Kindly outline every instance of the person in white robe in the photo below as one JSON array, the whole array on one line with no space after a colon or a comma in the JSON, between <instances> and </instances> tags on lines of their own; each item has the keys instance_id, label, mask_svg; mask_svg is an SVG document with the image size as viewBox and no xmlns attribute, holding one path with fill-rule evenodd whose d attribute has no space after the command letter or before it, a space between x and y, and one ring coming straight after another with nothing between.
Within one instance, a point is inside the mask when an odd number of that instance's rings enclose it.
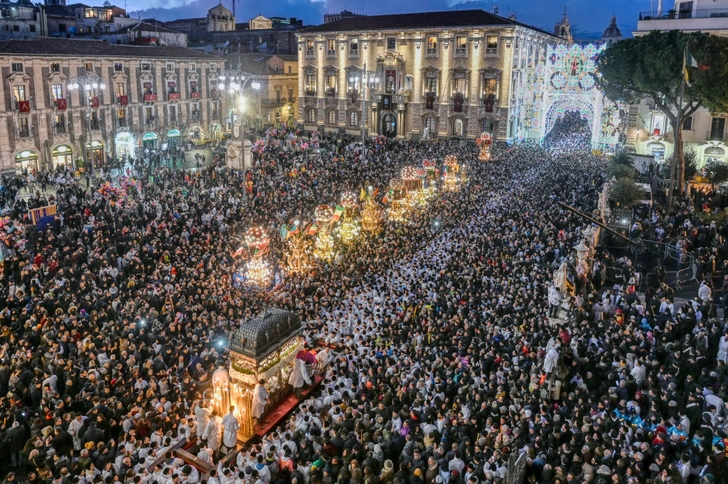
<instances>
[{"instance_id":1,"label":"person in white robe","mask_svg":"<svg viewBox=\"0 0 728 484\"><path fill-rule=\"evenodd\" d=\"M234 414L235 406L230 406L229 412L222 420L223 430L223 444L227 451L233 451L237 443L237 435L239 428L239 423L237 418Z\"/></svg>"},{"instance_id":2,"label":"person in white robe","mask_svg":"<svg viewBox=\"0 0 728 484\"><path fill-rule=\"evenodd\" d=\"M300 399L302 396L302 387L311 383L305 363L302 359L295 358L293 362L293 369L289 377L289 382L293 387L297 398Z\"/></svg>"},{"instance_id":3,"label":"person in white robe","mask_svg":"<svg viewBox=\"0 0 728 484\"><path fill-rule=\"evenodd\" d=\"M720 338L717 357L717 361L722 361L726 364L728 364L728 332Z\"/></svg>"},{"instance_id":4,"label":"person in white robe","mask_svg":"<svg viewBox=\"0 0 728 484\"><path fill-rule=\"evenodd\" d=\"M222 418L218 416L216 411L213 412L202 438L206 439L208 448L212 449L214 453L218 452L221 444L223 429Z\"/></svg>"},{"instance_id":5,"label":"person in white robe","mask_svg":"<svg viewBox=\"0 0 728 484\"><path fill-rule=\"evenodd\" d=\"M196 428L198 437L202 437L207 428L210 420L211 410L206 406L206 402L203 400L199 400L194 408L194 412L197 422Z\"/></svg>"},{"instance_id":6,"label":"person in white robe","mask_svg":"<svg viewBox=\"0 0 728 484\"><path fill-rule=\"evenodd\" d=\"M255 386L253 391L252 414L253 418L258 419L264 414L266 405L267 405L269 398L268 392L265 387L265 380L261 379Z\"/></svg>"}]
</instances>

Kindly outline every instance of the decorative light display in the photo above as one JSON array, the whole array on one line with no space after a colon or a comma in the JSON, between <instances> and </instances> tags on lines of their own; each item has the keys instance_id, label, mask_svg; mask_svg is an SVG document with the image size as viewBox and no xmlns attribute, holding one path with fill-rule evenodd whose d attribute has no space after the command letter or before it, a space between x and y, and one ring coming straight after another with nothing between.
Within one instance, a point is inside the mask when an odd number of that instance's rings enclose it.
<instances>
[{"instance_id":1,"label":"decorative light display","mask_svg":"<svg viewBox=\"0 0 728 484\"><path fill-rule=\"evenodd\" d=\"M357 197L355 193L350 191L342 193L340 200L341 205L348 211L357 207L358 205L358 201Z\"/></svg>"},{"instance_id":2,"label":"decorative light display","mask_svg":"<svg viewBox=\"0 0 728 484\"><path fill-rule=\"evenodd\" d=\"M421 180L419 176L416 168L412 166L407 166L402 168L400 175L405 187L408 191L421 189Z\"/></svg>"},{"instance_id":3,"label":"decorative light display","mask_svg":"<svg viewBox=\"0 0 728 484\"><path fill-rule=\"evenodd\" d=\"M460 180L458 174L461 169L456 156L451 154L446 156L443 163L445 168L443 177L444 187L445 191L457 191L459 188L459 184Z\"/></svg>"},{"instance_id":4,"label":"decorative light display","mask_svg":"<svg viewBox=\"0 0 728 484\"><path fill-rule=\"evenodd\" d=\"M377 234L381 228L380 224L381 220L381 212L372 194L373 189L370 186L368 191L369 195L363 206L361 213L362 219L362 228L366 231L372 234Z\"/></svg>"},{"instance_id":5,"label":"decorative light display","mask_svg":"<svg viewBox=\"0 0 728 484\"><path fill-rule=\"evenodd\" d=\"M436 170L436 163L434 160L426 159L422 163L422 167L426 170L427 176L430 181L433 182L437 179Z\"/></svg>"},{"instance_id":6,"label":"decorative light display","mask_svg":"<svg viewBox=\"0 0 728 484\"><path fill-rule=\"evenodd\" d=\"M483 132L476 140L476 144L480 147L479 160L484 161L489 161L491 158L491 153L492 137L488 132Z\"/></svg>"},{"instance_id":7,"label":"decorative light display","mask_svg":"<svg viewBox=\"0 0 728 484\"><path fill-rule=\"evenodd\" d=\"M298 234L288 238L287 243L287 249L285 255L285 268L288 273L293 274L305 274L310 272L313 267L312 258L312 253L310 245L304 237L305 234Z\"/></svg>"},{"instance_id":8,"label":"decorative light display","mask_svg":"<svg viewBox=\"0 0 728 484\"><path fill-rule=\"evenodd\" d=\"M334 257L334 240L331 234L330 223L333 217L334 211L329 205L322 204L317 207L314 212L314 217L316 221L320 226L314 245L313 254L317 259L328 262Z\"/></svg>"},{"instance_id":9,"label":"decorative light display","mask_svg":"<svg viewBox=\"0 0 728 484\"><path fill-rule=\"evenodd\" d=\"M390 181L390 188L392 192L392 198L390 207L388 212L388 216L390 220L399 222L404 221L407 208L406 199L405 200L406 195L405 186L403 180L399 178L395 178Z\"/></svg>"},{"instance_id":10,"label":"decorative light display","mask_svg":"<svg viewBox=\"0 0 728 484\"><path fill-rule=\"evenodd\" d=\"M245 234L244 239L252 258L246 265L246 284L262 287L266 287L270 284L272 272L267 262L262 257L267 251L269 243L269 237L263 228L259 226L249 228Z\"/></svg>"},{"instance_id":11,"label":"decorative light display","mask_svg":"<svg viewBox=\"0 0 728 484\"><path fill-rule=\"evenodd\" d=\"M359 235L360 229L359 223L353 218L348 218L343 220L337 229L337 235L342 243L349 244L356 240L357 236Z\"/></svg>"}]
</instances>

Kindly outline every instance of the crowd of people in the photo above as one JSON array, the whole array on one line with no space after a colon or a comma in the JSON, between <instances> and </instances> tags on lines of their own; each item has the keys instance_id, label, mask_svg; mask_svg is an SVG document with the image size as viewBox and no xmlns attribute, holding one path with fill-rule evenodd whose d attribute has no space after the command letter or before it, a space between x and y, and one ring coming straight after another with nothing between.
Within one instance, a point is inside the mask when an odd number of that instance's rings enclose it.
<instances>
[{"instance_id":1,"label":"crowd of people","mask_svg":"<svg viewBox=\"0 0 728 484\"><path fill-rule=\"evenodd\" d=\"M723 322L691 304L675 309L667 289L642 301L630 283L604 292L598 271L576 275L572 317L566 321L549 318L549 287L557 269L580 241L587 222L557 205L552 196L590 213L596 206L607 163L587 152L518 147L495 149L492 162L478 162L476 147L446 142L420 143L393 140L344 147L322 137L316 150L293 150L271 139L257 157L251 193L245 195L242 174L216 162L195 172L161 167L124 191L91 189L71 179L55 185L53 195L38 193L15 205L5 225L0 286L0 466L7 482L177 484L485 484L506 482L509 456L521 456L527 481L540 483L727 482L726 457L728 331ZM405 222L388 221L379 237L365 237L307 275L289 276L278 269L277 285L262 291L232 286L238 237L251 225L263 225L271 236L270 260L279 261L286 246L275 234L282 223L310 219L317 204L336 202L343 191L372 186L383 192L402 167L454 153L467 168L468 180L457 192L442 193L424 210L410 212ZM230 450L223 416L209 413L212 372L228 363L223 341L247 319L270 307L295 311L306 324L304 334L312 348L325 344L331 356L322 385L271 433L224 464L221 456ZM207 476L168 451L176 441L197 436L196 456L215 466ZM41 233L29 223L26 208L47 202L58 205L57 221Z\"/></svg>"}]
</instances>

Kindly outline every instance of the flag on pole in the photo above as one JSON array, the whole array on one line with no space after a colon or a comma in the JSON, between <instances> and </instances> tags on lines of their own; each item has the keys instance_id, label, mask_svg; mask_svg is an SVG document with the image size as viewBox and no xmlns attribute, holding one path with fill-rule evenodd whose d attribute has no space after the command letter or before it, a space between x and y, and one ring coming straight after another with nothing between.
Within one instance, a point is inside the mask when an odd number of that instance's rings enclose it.
<instances>
[{"instance_id":1,"label":"flag on pole","mask_svg":"<svg viewBox=\"0 0 728 484\"><path fill-rule=\"evenodd\" d=\"M290 236L299 234L300 232L300 226L299 224L295 224L293 227L293 230L290 230L288 235Z\"/></svg>"},{"instance_id":2,"label":"flag on pole","mask_svg":"<svg viewBox=\"0 0 728 484\"><path fill-rule=\"evenodd\" d=\"M685 81L688 86L692 86L692 83L690 79L690 74L687 68L690 67L705 71L711 68L707 65L698 63L691 53L686 45L684 53L683 72L683 76Z\"/></svg>"},{"instance_id":3,"label":"flag on pole","mask_svg":"<svg viewBox=\"0 0 728 484\"><path fill-rule=\"evenodd\" d=\"M287 239L288 235L288 230L286 225L285 223L280 227L281 240L284 241Z\"/></svg>"},{"instance_id":4,"label":"flag on pole","mask_svg":"<svg viewBox=\"0 0 728 484\"><path fill-rule=\"evenodd\" d=\"M389 199L393 194L393 190L390 188L384 196L381 202L385 204L388 203Z\"/></svg>"},{"instance_id":5,"label":"flag on pole","mask_svg":"<svg viewBox=\"0 0 728 484\"><path fill-rule=\"evenodd\" d=\"M363 187L360 192L360 201L364 201L366 199L367 193L365 189Z\"/></svg>"},{"instance_id":6,"label":"flag on pole","mask_svg":"<svg viewBox=\"0 0 728 484\"><path fill-rule=\"evenodd\" d=\"M317 232L319 228L317 224L316 223L312 223L308 228L307 235L312 236L314 236Z\"/></svg>"},{"instance_id":7,"label":"flag on pole","mask_svg":"<svg viewBox=\"0 0 728 484\"><path fill-rule=\"evenodd\" d=\"M344 207L340 206L336 206L335 212L332 218L331 223L334 223L338 221L343 213L344 213Z\"/></svg>"}]
</instances>

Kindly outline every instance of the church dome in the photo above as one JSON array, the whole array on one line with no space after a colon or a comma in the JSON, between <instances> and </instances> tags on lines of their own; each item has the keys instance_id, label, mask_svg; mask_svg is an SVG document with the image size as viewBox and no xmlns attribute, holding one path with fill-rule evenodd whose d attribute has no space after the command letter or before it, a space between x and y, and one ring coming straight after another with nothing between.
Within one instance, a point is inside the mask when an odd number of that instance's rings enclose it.
<instances>
[{"instance_id":1,"label":"church dome","mask_svg":"<svg viewBox=\"0 0 728 484\"><path fill-rule=\"evenodd\" d=\"M621 32L617 25L616 16L612 16L610 24L604 32L602 38L617 38L621 39L623 37Z\"/></svg>"}]
</instances>

